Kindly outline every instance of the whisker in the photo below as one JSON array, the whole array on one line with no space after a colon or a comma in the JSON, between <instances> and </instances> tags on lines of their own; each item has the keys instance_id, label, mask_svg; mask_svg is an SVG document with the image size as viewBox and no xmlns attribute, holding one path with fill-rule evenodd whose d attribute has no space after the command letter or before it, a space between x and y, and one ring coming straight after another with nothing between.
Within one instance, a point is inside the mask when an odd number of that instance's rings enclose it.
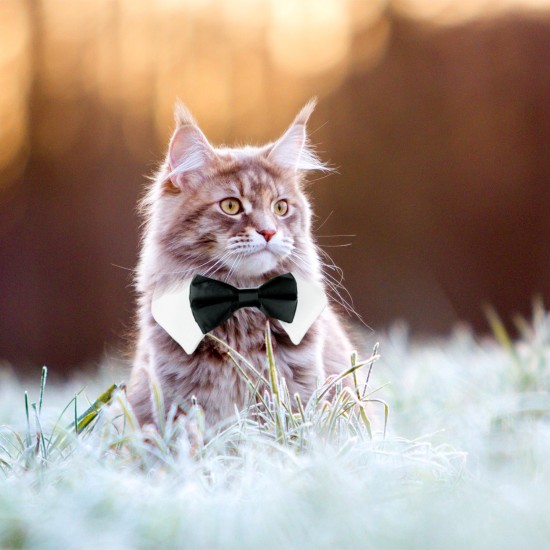
<instances>
[{"instance_id":1,"label":"whisker","mask_svg":"<svg viewBox=\"0 0 550 550\"><path fill-rule=\"evenodd\" d=\"M319 259L319 264L323 267L327 267L325 268L333 270L335 271L341 276L343 276L343 270L339 267L333 264L326 263Z\"/></svg>"},{"instance_id":2,"label":"whisker","mask_svg":"<svg viewBox=\"0 0 550 550\"><path fill-rule=\"evenodd\" d=\"M318 248L319 252L330 262L330 264L324 263L324 265L328 267L331 266L337 271L342 274L342 278L343 276L343 272L341 268L337 267L332 257L326 251L319 247Z\"/></svg>"},{"instance_id":3,"label":"whisker","mask_svg":"<svg viewBox=\"0 0 550 550\"><path fill-rule=\"evenodd\" d=\"M292 254L287 257L288 261L289 260L295 265L300 268L304 267L298 263L292 256Z\"/></svg>"},{"instance_id":4,"label":"whisker","mask_svg":"<svg viewBox=\"0 0 550 550\"><path fill-rule=\"evenodd\" d=\"M196 271L200 269L202 267L209 264L209 263L217 261L217 259L216 258L212 258L197 266L193 266L183 270L169 271L159 271L158 274L161 275L184 275L190 272Z\"/></svg>"},{"instance_id":5,"label":"whisker","mask_svg":"<svg viewBox=\"0 0 550 550\"><path fill-rule=\"evenodd\" d=\"M211 276L215 274L220 269L225 265L225 260L226 260L233 254L230 252L226 251L214 264L207 269L203 275L204 276ZM215 267L218 266L217 268ZM216 268L215 270L213 269Z\"/></svg>"},{"instance_id":6,"label":"whisker","mask_svg":"<svg viewBox=\"0 0 550 550\"><path fill-rule=\"evenodd\" d=\"M350 300L350 305L353 309L354 306L353 299L351 295L347 289L343 286L343 279L344 281L343 273L340 273L340 280L339 280L328 272L324 271L324 275L326 276L328 280L331 280L334 284L342 289L348 296Z\"/></svg>"},{"instance_id":7,"label":"whisker","mask_svg":"<svg viewBox=\"0 0 550 550\"><path fill-rule=\"evenodd\" d=\"M185 274L186 273L202 267L207 264L216 260L216 257L208 260L202 264L184 270L168 271L160 271L159 274L160 275ZM112 266L129 271L136 273L140 271L138 268L130 268L113 263L111 263Z\"/></svg>"},{"instance_id":8,"label":"whisker","mask_svg":"<svg viewBox=\"0 0 550 550\"><path fill-rule=\"evenodd\" d=\"M325 279L325 282L334 294L333 297L337 303L339 303L342 307L348 314L356 316L360 322L367 326L364 322L361 317L355 309L353 305L348 302L342 295L337 288L341 288L347 292L347 289L341 285L335 283L328 279Z\"/></svg>"},{"instance_id":9,"label":"whisker","mask_svg":"<svg viewBox=\"0 0 550 550\"><path fill-rule=\"evenodd\" d=\"M289 260L290 258L298 267L302 268L306 271L310 271L308 259L300 254L294 249L289 256ZM300 264L295 260L298 260L302 263Z\"/></svg>"},{"instance_id":10,"label":"whisker","mask_svg":"<svg viewBox=\"0 0 550 550\"><path fill-rule=\"evenodd\" d=\"M315 231L317 231L321 229L323 227L333 214L334 212L334 210L332 210L327 216L323 222L321 223L319 227L317 227Z\"/></svg>"},{"instance_id":11,"label":"whisker","mask_svg":"<svg viewBox=\"0 0 550 550\"><path fill-rule=\"evenodd\" d=\"M342 286L340 282L336 281L336 283L333 282L334 278L325 272L323 272L327 286L331 289L334 294L333 299L343 307L346 312L356 315L361 321L360 317L354 309L352 305L347 302L340 293L337 288L337 285ZM290 256L289 258L293 263L299 267L301 267L295 259ZM296 258L301 259L297 254L295 254Z\"/></svg>"},{"instance_id":12,"label":"whisker","mask_svg":"<svg viewBox=\"0 0 550 550\"><path fill-rule=\"evenodd\" d=\"M111 263L110 265L114 267L129 271L133 272L137 272L139 271L135 268L128 268L117 264Z\"/></svg>"},{"instance_id":13,"label":"whisker","mask_svg":"<svg viewBox=\"0 0 550 550\"><path fill-rule=\"evenodd\" d=\"M238 256L236 256L231 262L229 266L229 268L225 276L224 281L227 283L233 269L237 262Z\"/></svg>"},{"instance_id":14,"label":"whisker","mask_svg":"<svg viewBox=\"0 0 550 550\"><path fill-rule=\"evenodd\" d=\"M226 258L227 254L225 254L221 256L223 257L218 258L215 263L208 267L202 274L204 276L208 276L220 263L224 264L223 263Z\"/></svg>"},{"instance_id":15,"label":"whisker","mask_svg":"<svg viewBox=\"0 0 550 550\"><path fill-rule=\"evenodd\" d=\"M331 235L316 235L317 238L322 238L341 237L355 237L358 235L354 234L335 234Z\"/></svg>"},{"instance_id":16,"label":"whisker","mask_svg":"<svg viewBox=\"0 0 550 550\"><path fill-rule=\"evenodd\" d=\"M342 285L342 280L339 281L327 272L323 270L323 274L325 278L325 282L333 292L335 301L343 307L345 311L352 315L354 315L366 326L367 326L361 318L357 311L355 310L350 292ZM296 259L302 261L307 266L306 262L301 256L296 253L293 253L287 258L298 267L304 267L296 261ZM338 286L349 296L351 303L339 293ZM343 275L340 269L335 266L327 266L338 270L343 280ZM321 262L321 268L326 265ZM296 258L295 260L292 256Z\"/></svg>"},{"instance_id":17,"label":"whisker","mask_svg":"<svg viewBox=\"0 0 550 550\"><path fill-rule=\"evenodd\" d=\"M323 273L329 278L339 285L342 285L344 280L344 276L342 270L334 266L329 265L327 264L321 263L321 268L334 269L337 273L338 279L327 271L323 270Z\"/></svg>"},{"instance_id":18,"label":"whisker","mask_svg":"<svg viewBox=\"0 0 550 550\"><path fill-rule=\"evenodd\" d=\"M322 269L326 284L331 290L333 294L333 299L342 306L343 309L349 314L355 316L366 328L373 329L367 325L355 309L352 296L343 284L343 273L342 269L336 266L329 254L320 249L318 250L333 263L329 264L318 260ZM339 280L328 272L330 269L335 270L340 278ZM304 261L304 259L297 252L293 251L292 255ZM339 288L349 297L350 302L340 293ZM294 261L297 266L298 264Z\"/></svg>"},{"instance_id":19,"label":"whisker","mask_svg":"<svg viewBox=\"0 0 550 550\"><path fill-rule=\"evenodd\" d=\"M241 262L244 257L244 254L240 254L234 259L233 264L226 275L225 282L229 282L228 281L231 276L236 270L236 269Z\"/></svg>"},{"instance_id":20,"label":"whisker","mask_svg":"<svg viewBox=\"0 0 550 550\"><path fill-rule=\"evenodd\" d=\"M188 269L187 270L174 272L176 274L183 274L187 273L191 271L195 271L213 262L217 262L216 258L212 258L207 261L197 266L192 267Z\"/></svg>"},{"instance_id":21,"label":"whisker","mask_svg":"<svg viewBox=\"0 0 550 550\"><path fill-rule=\"evenodd\" d=\"M336 168L332 169L332 167L329 172L323 175L313 179L309 180L306 181L306 184L311 184L322 180L330 176L335 173L338 174L338 170Z\"/></svg>"}]
</instances>

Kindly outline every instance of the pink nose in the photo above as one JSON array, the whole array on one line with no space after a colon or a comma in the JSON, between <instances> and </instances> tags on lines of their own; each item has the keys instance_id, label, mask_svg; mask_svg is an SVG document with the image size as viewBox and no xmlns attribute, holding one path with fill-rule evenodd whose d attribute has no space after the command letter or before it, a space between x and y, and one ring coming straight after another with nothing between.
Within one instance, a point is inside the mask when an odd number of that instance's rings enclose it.
<instances>
[{"instance_id":1,"label":"pink nose","mask_svg":"<svg viewBox=\"0 0 550 550\"><path fill-rule=\"evenodd\" d=\"M268 243L276 232L275 230L257 230L257 233L261 234Z\"/></svg>"}]
</instances>

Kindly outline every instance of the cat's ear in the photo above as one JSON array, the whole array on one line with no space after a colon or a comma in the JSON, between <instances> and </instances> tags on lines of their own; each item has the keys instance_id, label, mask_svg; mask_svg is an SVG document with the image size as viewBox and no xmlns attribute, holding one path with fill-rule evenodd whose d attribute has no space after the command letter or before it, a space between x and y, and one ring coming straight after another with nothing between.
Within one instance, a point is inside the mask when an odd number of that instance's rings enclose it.
<instances>
[{"instance_id":1,"label":"cat's ear","mask_svg":"<svg viewBox=\"0 0 550 550\"><path fill-rule=\"evenodd\" d=\"M202 169L215 158L215 152L205 136L198 126L188 109L180 102L178 102L175 109L176 129L171 139L168 152L168 159L170 167L170 178L173 184L181 188L184 186L187 174L193 171Z\"/></svg>"},{"instance_id":2,"label":"cat's ear","mask_svg":"<svg viewBox=\"0 0 550 550\"><path fill-rule=\"evenodd\" d=\"M316 100L314 97L303 107L287 130L283 135L271 148L268 155L268 159L275 164L283 168L288 168L296 170L329 170L326 164L321 161L310 146L308 142L306 127L308 121L316 105Z\"/></svg>"}]
</instances>

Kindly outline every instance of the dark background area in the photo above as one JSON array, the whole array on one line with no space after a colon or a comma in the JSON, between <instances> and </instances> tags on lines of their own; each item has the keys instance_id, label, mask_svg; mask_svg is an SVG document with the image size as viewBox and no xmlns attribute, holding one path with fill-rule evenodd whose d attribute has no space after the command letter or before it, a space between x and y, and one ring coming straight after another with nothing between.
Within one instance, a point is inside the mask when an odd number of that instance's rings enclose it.
<instances>
[{"instance_id":1,"label":"dark background area","mask_svg":"<svg viewBox=\"0 0 550 550\"><path fill-rule=\"evenodd\" d=\"M529 315L534 295L550 298L550 12L518 6L486 13L481 2L444 2L441 9L428 1L374 2L368 10L361 2L280 3L241 1L246 9L231 11L224 2L79 1L61 11L56 0L39 2L5 2L0 13L0 275L0 357L19 368L45 364L59 372L129 347L125 335L131 332L134 297L131 285L138 247L139 221L134 208L150 173L162 156L172 128L171 109L177 96L186 102L213 143L265 142L277 138L309 96L319 95L319 106L311 121L312 140L339 172L311 185L320 243L344 271L345 284L366 324L381 331L400 318L408 322L414 334L444 334L462 320L482 334L487 328L482 305L491 303L507 320L517 313Z\"/></svg>"}]
</instances>

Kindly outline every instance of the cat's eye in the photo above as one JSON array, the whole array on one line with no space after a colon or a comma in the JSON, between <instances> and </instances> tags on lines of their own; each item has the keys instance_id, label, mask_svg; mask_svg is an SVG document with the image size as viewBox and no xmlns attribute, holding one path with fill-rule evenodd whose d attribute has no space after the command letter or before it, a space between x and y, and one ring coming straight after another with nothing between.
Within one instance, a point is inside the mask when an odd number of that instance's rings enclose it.
<instances>
[{"instance_id":1,"label":"cat's eye","mask_svg":"<svg viewBox=\"0 0 550 550\"><path fill-rule=\"evenodd\" d=\"M239 213L242 209L241 204L239 200L235 198L226 198L219 202L220 207L224 213L231 215L235 215Z\"/></svg>"},{"instance_id":2,"label":"cat's eye","mask_svg":"<svg viewBox=\"0 0 550 550\"><path fill-rule=\"evenodd\" d=\"M273 211L279 216L284 216L288 211L288 204L286 200L283 199L278 201L274 204Z\"/></svg>"}]
</instances>

